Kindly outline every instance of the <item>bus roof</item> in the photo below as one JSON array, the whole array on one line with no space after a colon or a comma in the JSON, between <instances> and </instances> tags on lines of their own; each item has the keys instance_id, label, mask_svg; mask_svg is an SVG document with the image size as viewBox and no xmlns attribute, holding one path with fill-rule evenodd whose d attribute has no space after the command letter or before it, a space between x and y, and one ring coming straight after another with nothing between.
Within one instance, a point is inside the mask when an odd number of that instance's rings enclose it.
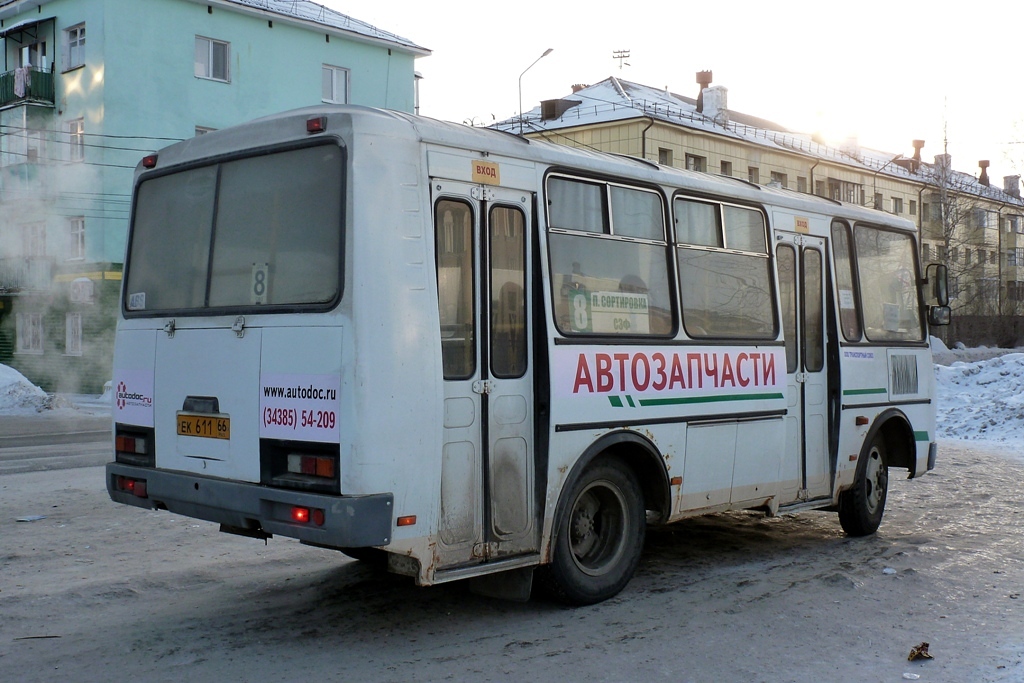
<instances>
[{"instance_id":1,"label":"bus roof","mask_svg":"<svg viewBox=\"0 0 1024 683\"><path fill-rule=\"evenodd\" d=\"M160 167L194 163L206 158L230 155L257 146L270 146L308 137L304 121L324 116L328 121L327 132L349 129L369 134L415 139L423 143L527 160L566 170L570 169L682 189L686 191L731 197L749 202L830 215L850 220L874 223L913 232L917 230L911 221L873 209L783 188L756 184L742 179L660 165L649 160L527 138L499 130L469 126L400 112L353 105L329 105L325 104L286 111L186 140L159 151ZM135 175L146 173L140 162Z\"/></svg>"}]
</instances>

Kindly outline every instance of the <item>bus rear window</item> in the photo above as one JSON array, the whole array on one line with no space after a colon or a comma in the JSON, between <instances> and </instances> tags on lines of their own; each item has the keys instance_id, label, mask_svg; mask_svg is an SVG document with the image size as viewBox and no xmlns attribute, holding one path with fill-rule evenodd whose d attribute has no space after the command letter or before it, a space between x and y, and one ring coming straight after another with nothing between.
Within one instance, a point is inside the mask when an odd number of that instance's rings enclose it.
<instances>
[{"instance_id":1,"label":"bus rear window","mask_svg":"<svg viewBox=\"0 0 1024 683\"><path fill-rule=\"evenodd\" d=\"M338 296L340 281L342 182L342 150L334 145L321 145L224 162L165 175L144 181L138 186L129 257L126 266L125 308L128 312L191 311L215 313L218 309L331 304Z\"/></svg>"}]
</instances>

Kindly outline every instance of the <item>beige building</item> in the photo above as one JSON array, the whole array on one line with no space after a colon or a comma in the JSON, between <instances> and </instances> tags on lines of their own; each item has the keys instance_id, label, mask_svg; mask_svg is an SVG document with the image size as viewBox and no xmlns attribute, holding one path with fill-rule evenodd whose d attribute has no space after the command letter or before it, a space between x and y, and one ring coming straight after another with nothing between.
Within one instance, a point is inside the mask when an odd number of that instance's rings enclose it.
<instances>
[{"instance_id":1,"label":"beige building","mask_svg":"<svg viewBox=\"0 0 1024 683\"><path fill-rule=\"evenodd\" d=\"M572 95L548 101L521 116L498 123L494 127L562 144L643 158L664 165L718 174L757 184L773 185L885 211L914 221L921 236L923 263L942 262L949 267L953 298L954 324L944 331L948 341L1009 345L1024 341L1024 212L1020 176L1004 177L1001 187L992 185L987 175L988 162L980 162L978 176L953 170L949 156L940 154L927 163L922 157L924 141L912 141L913 152L908 156L863 148L853 139L837 147L757 117L728 110L726 88L710 85L710 72L697 73L700 95L694 99L612 77L591 86L574 85Z\"/></svg>"}]
</instances>

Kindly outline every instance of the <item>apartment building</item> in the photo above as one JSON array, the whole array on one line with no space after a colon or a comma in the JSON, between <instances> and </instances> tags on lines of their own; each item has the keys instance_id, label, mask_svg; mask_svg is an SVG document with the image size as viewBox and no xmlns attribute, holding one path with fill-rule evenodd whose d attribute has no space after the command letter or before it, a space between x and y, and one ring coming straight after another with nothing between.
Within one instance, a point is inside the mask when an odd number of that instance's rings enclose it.
<instances>
[{"instance_id":1,"label":"apartment building","mask_svg":"<svg viewBox=\"0 0 1024 683\"><path fill-rule=\"evenodd\" d=\"M663 165L728 176L751 184L767 184L885 211L911 220L919 227L923 263L942 262L949 267L953 298L954 324L940 333L968 343L1013 344L1024 341L1024 209L1020 176L1006 176L1000 186L987 176L988 161L980 161L977 175L954 170L949 154L934 154L931 161L923 160L924 141L911 141L906 155L864 148L852 139L836 146L751 115L728 109L726 88L711 85L711 72L697 73L698 97L692 98L613 77L592 85L575 85L566 97L547 101L517 117L496 123L493 127L567 145L639 157Z\"/></svg>"},{"instance_id":2,"label":"apartment building","mask_svg":"<svg viewBox=\"0 0 1024 683\"><path fill-rule=\"evenodd\" d=\"M417 107L415 60L430 52L409 40L306 0L0 0L0 287L0 363L11 365L48 390L97 393L110 377L111 348L128 222L133 169L142 157L170 143L274 112L324 102L361 104L411 112Z\"/></svg>"}]
</instances>

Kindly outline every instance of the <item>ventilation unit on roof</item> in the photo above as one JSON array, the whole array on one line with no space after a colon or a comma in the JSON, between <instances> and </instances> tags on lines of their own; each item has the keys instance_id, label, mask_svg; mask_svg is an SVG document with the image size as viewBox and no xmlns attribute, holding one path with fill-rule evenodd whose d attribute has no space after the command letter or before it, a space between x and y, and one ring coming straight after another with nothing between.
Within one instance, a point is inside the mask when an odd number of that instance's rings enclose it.
<instances>
[{"instance_id":1,"label":"ventilation unit on roof","mask_svg":"<svg viewBox=\"0 0 1024 683\"><path fill-rule=\"evenodd\" d=\"M546 100L541 102L541 120L544 121L558 119L568 110L582 103L582 101L565 99L556 99L552 100Z\"/></svg>"}]
</instances>

